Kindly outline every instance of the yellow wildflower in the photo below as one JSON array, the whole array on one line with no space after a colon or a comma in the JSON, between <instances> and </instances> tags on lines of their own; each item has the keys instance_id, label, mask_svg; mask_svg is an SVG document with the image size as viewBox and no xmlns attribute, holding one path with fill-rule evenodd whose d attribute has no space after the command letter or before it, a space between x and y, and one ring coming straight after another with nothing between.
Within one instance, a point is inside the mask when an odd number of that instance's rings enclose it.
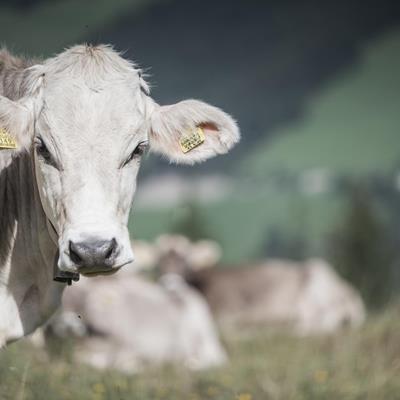
<instances>
[{"instance_id":1,"label":"yellow wildflower","mask_svg":"<svg viewBox=\"0 0 400 400\"><path fill-rule=\"evenodd\" d=\"M325 383L327 380L328 376L328 372L325 370L316 370L314 373L314 381L318 383Z\"/></svg>"},{"instance_id":2,"label":"yellow wildflower","mask_svg":"<svg viewBox=\"0 0 400 400\"><path fill-rule=\"evenodd\" d=\"M252 395L249 393L242 393L238 395L237 400L252 400Z\"/></svg>"},{"instance_id":3,"label":"yellow wildflower","mask_svg":"<svg viewBox=\"0 0 400 400\"><path fill-rule=\"evenodd\" d=\"M100 382L93 384L92 388L95 393L104 393L105 391L105 386Z\"/></svg>"}]
</instances>

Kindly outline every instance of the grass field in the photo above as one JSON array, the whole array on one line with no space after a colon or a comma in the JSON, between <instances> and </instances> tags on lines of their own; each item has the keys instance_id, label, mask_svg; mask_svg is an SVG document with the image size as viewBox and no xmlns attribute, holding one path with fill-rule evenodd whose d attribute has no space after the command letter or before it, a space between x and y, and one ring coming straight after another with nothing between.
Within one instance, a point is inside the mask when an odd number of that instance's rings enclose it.
<instances>
[{"instance_id":1,"label":"grass field","mask_svg":"<svg viewBox=\"0 0 400 400\"><path fill-rule=\"evenodd\" d=\"M228 337L224 340L230 356L230 362L226 367L199 373L192 373L172 367L148 371L138 376L127 376L114 372L99 372L68 361L68 356L50 362L47 356L32 349L28 343L13 345L1 353L0 366L0 399L5 400L81 400L85 399L102 400L156 400L160 399L171 400L249 400L278 399L287 400L332 399L393 400L400 399L400 307L396 306L381 314L371 317L360 331L346 332L333 337L301 339L260 331L252 336L238 338Z\"/></svg>"}]
</instances>

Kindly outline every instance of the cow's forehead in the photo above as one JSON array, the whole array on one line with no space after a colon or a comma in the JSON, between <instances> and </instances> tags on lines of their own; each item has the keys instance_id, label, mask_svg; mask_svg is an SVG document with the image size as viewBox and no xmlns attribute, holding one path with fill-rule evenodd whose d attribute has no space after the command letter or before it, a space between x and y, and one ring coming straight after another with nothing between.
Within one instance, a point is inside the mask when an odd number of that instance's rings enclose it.
<instances>
[{"instance_id":1,"label":"cow's forehead","mask_svg":"<svg viewBox=\"0 0 400 400\"><path fill-rule=\"evenodd\" d=\"M43 95L44 103L38 126L44 129L51 130L52 134L65 140L78 136L85 137L104 135L108 137L132 134L134 130L139 128L144 119L144 101L140 86L146 83L141 79L139 71L132 63L120 57L118 53L106 46L95 47L77 46L48 61L43 65L44 82Z\"/></svg>"},{"instance_id":2,"label":"cow's forehead","mask_svg":"<svg viewBox=\"0 0 400 400\"><path fill-rule=\"evenodd\" d=\"M95 90L84 85L82 82L75 81L68 84L61 84L55 85L49 90L45 90L43 95L44 103L43 111L50 123L55 128L61 128L63 124L73 131L92 127L99 128L107 124L111 124L114 130L136 122L141 115L143 118L143 100L139 89L122 85L110 85L104 86Z\"/></svg>"},{"instance_id":3,"label":"cow's forehead","mask_svg":"<svg viewBox=\"0 0 400 400\"><path fill-rule=\"evenodd\" d=\"M38 127L41 135L50 138L61 154L70 159L96 155L98 161L101 154L106 155L110 161L115 158L115 163L124 154L124 150L135 142L146 139L146 131L142 127L145 122L144 114L140 111L144 109L138 103L141 99L131 89L120 87L112 87L96 92L84 87L65 88L61 86L56 90L52 91L49 95L44 94L44 107L38 121Z\"/></svg>"}]
</instances>

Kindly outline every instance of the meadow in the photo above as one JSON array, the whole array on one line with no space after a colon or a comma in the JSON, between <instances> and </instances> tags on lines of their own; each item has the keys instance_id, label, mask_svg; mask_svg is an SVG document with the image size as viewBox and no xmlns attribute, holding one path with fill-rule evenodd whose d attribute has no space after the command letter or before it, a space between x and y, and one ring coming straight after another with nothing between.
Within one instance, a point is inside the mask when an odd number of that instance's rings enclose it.
<instances>
[{"instance_id":1,"label":"meadow","mask_svg":"<svg viewBox=\"0 0 400 400\"><path fill-rule=\"evenodd\" d=\"M128 400L132 399L139 400L267 400L354 399L393 400L400 399L400 306L394 306L386 311L369 317L364 327L357 331L341 333L330 337L308 338L295 338L283 333L276 333L260 330L247 335L228 335L223 338L230 357L230 363L221 368L200 372L189 372L177 367L168 366L158 369L150 369L140 374L129 376L112 371L99 372L85 366L76 364L71 360L69 344L63 348L59 357L51 356L35 349L28 343L21 342L10 346L0 354L0 399L5 400Z\"/></svg>"}]
</instances>

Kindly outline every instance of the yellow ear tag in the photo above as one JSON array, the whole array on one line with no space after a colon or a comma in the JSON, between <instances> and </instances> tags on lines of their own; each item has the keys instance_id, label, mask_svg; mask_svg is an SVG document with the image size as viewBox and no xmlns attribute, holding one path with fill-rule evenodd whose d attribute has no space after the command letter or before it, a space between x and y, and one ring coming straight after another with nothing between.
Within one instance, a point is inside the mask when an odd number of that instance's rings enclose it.
<instances>
[{"instance_id":1,"label":"yellow ear tag","mask_svg":"<svg viewBox=\"0 0 400 400\"><path fill-rule=\"evenodd\" d=\"M0 128L0 149L15 149L17 148L17 144L16 142L4 128Z\"/></svg>"},{"instance_id":2,"label":"yellow ear tag","mask_svg":"<svg viewBox=\"0 0 400 400\"><path fill-rule=\"evenodd\" d=\"M186 153L201 145L205 140L205 138L203 130L201 127L195 127L190 133L182 137L179 141L181 149L183 153Z\"/></svg>"}]
</instances>

